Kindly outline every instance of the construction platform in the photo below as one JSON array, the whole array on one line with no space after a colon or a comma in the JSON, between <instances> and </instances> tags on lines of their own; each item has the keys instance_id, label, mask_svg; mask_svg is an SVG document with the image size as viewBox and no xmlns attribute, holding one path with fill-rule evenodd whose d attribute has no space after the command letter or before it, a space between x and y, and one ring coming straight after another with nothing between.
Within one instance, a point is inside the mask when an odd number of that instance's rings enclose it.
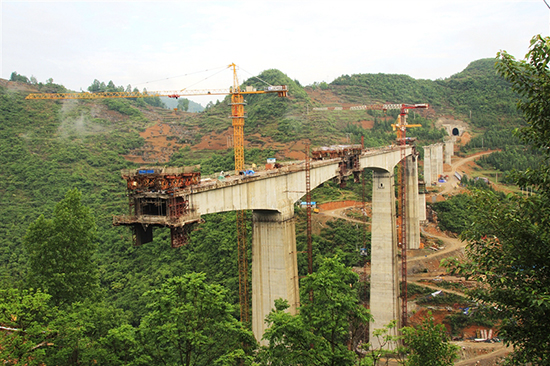
<instances>
[{"instance_id":1,"label":"construction platform","mask_svg":"<svg viewBox=\"0 0 550 366\"><path fill-rule=\"evenodd\" d=\"M200 166L179 168L171 167L151 167L136 169L126 169L121 171L122 177L126 180L129 200L129 215L113 216L113 222L114 226L123 225L130 226L133 230L133 239L134 245L140 245L153 241L153 227L168 227L171 231L171 247L180 247L187 244L189 234L195 224L200 221L200 215L191 203L189 187L200 184Z\"/></svg>"}]
</instances>

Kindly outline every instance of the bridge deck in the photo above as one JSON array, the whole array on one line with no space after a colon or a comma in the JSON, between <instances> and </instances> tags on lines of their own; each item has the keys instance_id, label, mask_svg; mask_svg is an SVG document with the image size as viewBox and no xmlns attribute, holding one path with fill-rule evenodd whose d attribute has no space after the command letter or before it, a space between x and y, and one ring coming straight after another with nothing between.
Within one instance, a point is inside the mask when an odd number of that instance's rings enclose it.
<instances>
[{"instance_id":1,"label":"bridge deck","mask_svg":"<svg viewBox=\"0 0 550 366\"><path fill-rule=\"evenodd\" d=\"M223 188L264 179L269 179L275 177L289 174L305 170L305 161L297 161L295 162L287 163L282 167L277 169L263 170L255 171L255 174L251 176L237 175L230 175L225 177L225 179L218 179L202 180L199 184L193 185L181 190L177 191L176 195L183 195L196 193ZM361 157L372 156L380 154L384 154L390 151L398 150L399 147L389 146L391 147L386 147L371 149L364 151ZM328 159L313 161L310 164L310 169L314 169L337 163L341 161L340 157L339 158Z\"/></svg>"}]
</instances>

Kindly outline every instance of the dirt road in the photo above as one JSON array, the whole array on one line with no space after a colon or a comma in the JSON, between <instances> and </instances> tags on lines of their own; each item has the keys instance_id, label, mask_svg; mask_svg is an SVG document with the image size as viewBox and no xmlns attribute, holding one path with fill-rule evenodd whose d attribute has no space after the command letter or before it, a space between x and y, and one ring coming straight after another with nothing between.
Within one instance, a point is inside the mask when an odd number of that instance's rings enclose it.
<instances>
[{"instance_id":1,"label":"dirt road","mask_svg":"<svg viewBox=\"0 0 550 366\"><path fill-rule=\"evenodd\" d=\"M451 172L444 172L450 177L446 183L438 183L443 189L439 194L447 194L453 191L459 182L457 178L454 176L458 169L458 168L467 163L475 160L485 155L488 155L498 150L490 150L488 151L480 152L466 158L461 158L457 160L451 164ZM461 174L462 176L462 172L458 172Z\"/></svg>"},{"instance_id":2,"label":"dirt road","mask_svg":"<svg viewBox=\"0 0 550 366\"><path fill-rule=\"evenodd\" d=\"M325 210L320 212L319 215L324 215L333 217L338 219L342 219L357 223L364 224L364 222L360 220L345 215L345 211L349 209L351 207L356 207L354 206L349 206L347 207L339 208L332 210ZM370 222L366 224L370 225Z\"/></svg>"}]
</instances>

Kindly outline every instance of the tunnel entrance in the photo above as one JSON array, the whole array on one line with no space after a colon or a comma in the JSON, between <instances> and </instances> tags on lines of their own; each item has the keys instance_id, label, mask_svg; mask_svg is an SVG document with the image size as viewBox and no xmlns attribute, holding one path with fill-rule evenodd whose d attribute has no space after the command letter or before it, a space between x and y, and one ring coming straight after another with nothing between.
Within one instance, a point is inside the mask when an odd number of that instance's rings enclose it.
<instances>
[{"instance_id":1,"label":"tunnel entrance","mask_svg":"<svg viewBox=\"0 0 550 366\"><path fill-rule=\"evenodd\" d=\"M452 129L452 135L455 136L459 136L459 129L455 127L455 128Z\"/></svg>"}]
</instances>

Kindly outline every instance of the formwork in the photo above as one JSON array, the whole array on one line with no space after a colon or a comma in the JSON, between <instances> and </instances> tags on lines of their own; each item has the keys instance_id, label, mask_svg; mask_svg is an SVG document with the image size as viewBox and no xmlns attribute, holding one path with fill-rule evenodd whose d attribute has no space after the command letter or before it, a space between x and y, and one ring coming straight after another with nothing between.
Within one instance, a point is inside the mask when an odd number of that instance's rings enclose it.
<instances>
[{"instance_id":1,"label":"formwork","mask_svg":"<svg viewBox=\"0 0 550 366\"><path fill-rule=\"evenodd\" d=\"M191 187L200 184L200 177L199 166L178 168L172 167L151 167L136 169L126 169L121 171L122 178L126 180L129 200L129 215L113 216L113 222L114 226L123 225L132 227L134 245L140 245L153 241L153 227L168 227L171 231L171 247L180 247L187 244L189 235L194 225L200 221L200 216L191 200Z\"/></svg>"},{"instance_id":2,"label":"formwork","mask_svg":"<svg viewBox=\"0 0 550 366\"><path fill-rule=\"evenodd\" d=\"M358 184L361 171L359 159L364 150L362 145L334 145L329 147L321 147L311 152L313 160L322 160L339 158L342 160L339 164L339 176L337 179L341 188L346 187L346 177L352 172L354 176L354 181Z\"/></svg>"}]
</instances>

